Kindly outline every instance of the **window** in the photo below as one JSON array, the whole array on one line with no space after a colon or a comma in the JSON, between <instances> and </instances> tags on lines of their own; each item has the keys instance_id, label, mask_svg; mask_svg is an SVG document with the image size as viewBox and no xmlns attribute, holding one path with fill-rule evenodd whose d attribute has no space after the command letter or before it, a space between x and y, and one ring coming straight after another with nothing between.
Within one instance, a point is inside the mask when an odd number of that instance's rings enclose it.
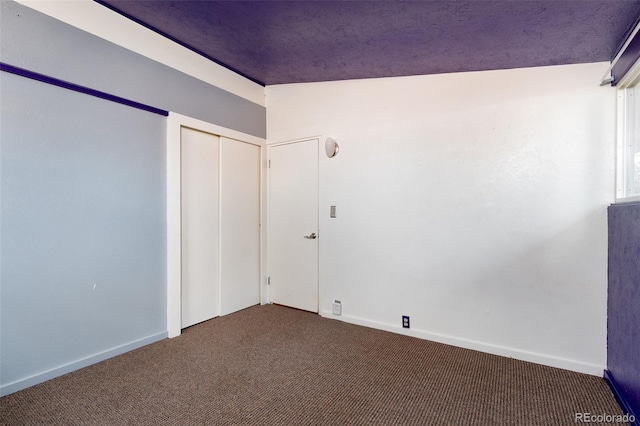
<instances>
[{"instance_id":1,"label":"window","mask_svg":"<svg viewBox=\"0 0 640 426\"><path fill-rule=\"evenodd\" d=\"M640 200L640 59L626 75L618 85L618 136L617 199L621 201Z\"/></svg>"}]
</instances>

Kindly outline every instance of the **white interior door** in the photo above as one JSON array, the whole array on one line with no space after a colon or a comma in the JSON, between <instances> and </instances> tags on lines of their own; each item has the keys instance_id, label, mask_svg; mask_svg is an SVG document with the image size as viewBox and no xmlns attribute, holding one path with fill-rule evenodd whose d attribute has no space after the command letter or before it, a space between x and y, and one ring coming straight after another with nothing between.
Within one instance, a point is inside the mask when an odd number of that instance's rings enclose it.
<instances>
[{"instance_id":1,"label":"white interior door","mask_svg":"<svg viewBox=\"0 0 640 426\"><path fill-rule=\"evenodd\" d=\"M318 139L304 141L270 147L270 170L269 251L268 255L270 283L269 292L271 302L318 313Z\"/></svg>"},{"instance_id":2,"label":"white interior door","mask_svg":"<svg viewBox=\"0 0 640 426\"><path fill-rule=\"evenodd\" d=\"M221 302L221 316L260 303L260 146L221 137L220 141L221 145Z\"/></svg>"},{"instance_id":3,"label":"white interior door","mask_svg":"<svg viewBox=\"0 0 640 426\"><path fill-rule=\"evenodd\" d=\"M181 132L181 230L182 234L181 283L181 329L212 318L218 315L219 261L219 137L214 135L182 127Z\"/></svg>"}]
</instances>

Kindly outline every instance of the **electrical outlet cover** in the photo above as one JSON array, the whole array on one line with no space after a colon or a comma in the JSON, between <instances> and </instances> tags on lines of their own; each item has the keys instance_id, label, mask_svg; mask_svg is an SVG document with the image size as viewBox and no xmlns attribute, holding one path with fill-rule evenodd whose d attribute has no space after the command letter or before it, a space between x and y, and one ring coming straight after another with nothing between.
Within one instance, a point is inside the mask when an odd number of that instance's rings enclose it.
<instances>
[{"instance_id":1,"label":"electrical outlet cover","mask_svg":"<svg viewBox=\"0 0 640 426\"><path fill-rule=\"evenodd\" d=\"M410 317L408 316L402 316L402 327L405 328L410 328Z\"/></svg>"}]
</instances>

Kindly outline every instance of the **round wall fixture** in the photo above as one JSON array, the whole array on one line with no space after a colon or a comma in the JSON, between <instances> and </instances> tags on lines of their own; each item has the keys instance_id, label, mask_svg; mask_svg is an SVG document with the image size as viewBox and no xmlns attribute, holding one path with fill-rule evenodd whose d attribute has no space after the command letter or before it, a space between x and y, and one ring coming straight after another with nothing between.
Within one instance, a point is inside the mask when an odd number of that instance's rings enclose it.
<instances>
[{"instance_id":1,"label":"round wall fixture","mask_svg":"<svg viewBox=\"0 0 640 426\"><path fill-rule=\"evenodd\" d=\"M339 147L336 141L330 137L326 139L325 146L326 154L328 158L331 158L337 155L339 151Z\"/></svg>"}]
</instances>

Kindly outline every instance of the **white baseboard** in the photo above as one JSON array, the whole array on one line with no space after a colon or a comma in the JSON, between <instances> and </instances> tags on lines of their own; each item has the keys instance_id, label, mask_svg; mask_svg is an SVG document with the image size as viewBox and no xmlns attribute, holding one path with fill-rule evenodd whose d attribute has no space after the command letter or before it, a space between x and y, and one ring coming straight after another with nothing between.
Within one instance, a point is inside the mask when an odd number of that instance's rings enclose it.
<instances>
[{"instance_id":1,"label":"white baseboard","mask_svg":"<svg viewBox=\"0 0 640 426\"><path fill-rule=\"evenodd\" d=\"M7 384L0 385L0 396L4 396L71 372L107 359L161 340L167 337L167 332L163 332L125 344L116 347L51 369Z\"/></svg>"},{"instance_id":2,"label":"white baseboard","mask_svg":"<svg viewBox=\"0 0 640 426\"><path fill-rule=\"evenodd\" d=\"M436 342L511 358L543 365L591 375L602 377L606 366L594 364L563 358L492 344L416 329L407 329L386 323L346 315L334 316L331 311L323 310L319 313L323 317L338 320L349 323L419 338Z\"/></svg>"}]
</instances>

